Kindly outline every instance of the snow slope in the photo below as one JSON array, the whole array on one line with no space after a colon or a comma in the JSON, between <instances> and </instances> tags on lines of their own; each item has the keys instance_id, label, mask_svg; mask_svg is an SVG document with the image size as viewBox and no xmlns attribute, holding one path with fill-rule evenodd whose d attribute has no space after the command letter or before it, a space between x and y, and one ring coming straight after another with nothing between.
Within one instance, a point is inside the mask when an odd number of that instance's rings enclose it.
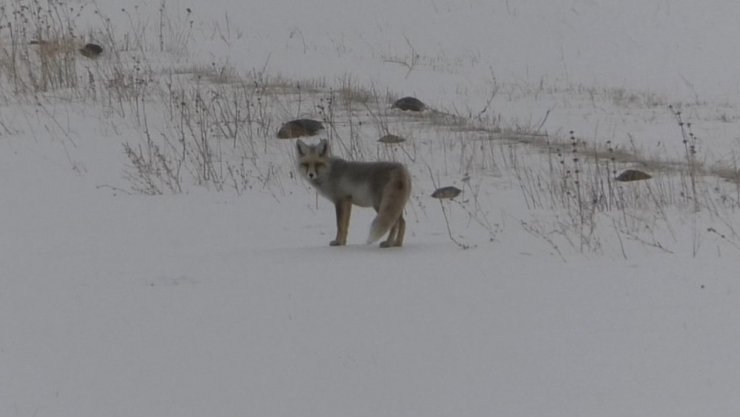
<instances>
[{"instance_id":1,"label":"snow slope","mask_svg":"<svg viewBox=\"0 0 740 417\"><path fill-rule=\"evenodd\" d=\"M63 179L6 196L24 209L12 210L5 203L0 301L0 393L3 415L97 416L226 415L564 415L733 415L738 407L737 313L736 256L698 260L674 255L657 255L641 261L575 259L567 263L529 246L532 239L512 234L492 245L463 251L416 225L405 249L386 251L356 243L343 248L327 248L332 221L329 206L312 215L297 198L277 204L269 198L226 199L208 194L167 197L114 196L93 189L86 180ZM355 223L370 224L365 215Z\"/></svg>"}]
</instances>

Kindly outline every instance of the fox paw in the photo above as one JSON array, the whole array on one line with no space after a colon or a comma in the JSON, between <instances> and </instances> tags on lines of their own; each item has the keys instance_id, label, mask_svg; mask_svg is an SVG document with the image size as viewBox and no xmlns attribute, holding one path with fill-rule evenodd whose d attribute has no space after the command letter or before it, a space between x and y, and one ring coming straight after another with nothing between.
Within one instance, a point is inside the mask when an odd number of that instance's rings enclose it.
<instances>
[{"instance_id":1,"label":"fox paw","mask_svg":"<svg viewBox=\"0 0 740 417\"><path fill-rule=\"evenodd\" d=\"M334 240L330 242L330 246L341 246L345 245L345 242L343 242L336 240Z\"/></svg>"},{"instance_id":2,"label":"fox paw","mask_svg":"<svg viewBox=\"0 0 740 417\"><path fill-rule=\"evenodd\" d=\"M379 244L380 249L381 248L387 248L401 246L393 242L388 241L384 241Z\"/></svg>"}]
</instances>

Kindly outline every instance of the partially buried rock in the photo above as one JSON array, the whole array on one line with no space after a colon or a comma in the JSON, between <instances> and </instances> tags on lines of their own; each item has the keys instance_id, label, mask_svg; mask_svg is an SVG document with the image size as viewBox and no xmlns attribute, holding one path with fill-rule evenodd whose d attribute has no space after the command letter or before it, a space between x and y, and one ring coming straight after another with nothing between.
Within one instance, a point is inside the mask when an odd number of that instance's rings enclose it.
<instances>
[{"instance_id":1,"label":"partially buried rock","mask_svg":"<svg viewBox=\"0 0 740 417\"><path fill-rule=\"evenodd\" d=\"M452 186L446 186L438 189L434 191L431 197L441 199L452 199L458 196L462 191L456 187Z\"/></svg>"},{"instance_id":2,"label":"partially buried rock","mask_svg":"<svg viewBox=\"0 0 740 417\"><path fill-rule=\"evenodd\" d=\"M391 134L387 134L379 139L377 142L383 143L386 144L396 144L401 143L406 141L405 139L399 136Z\"/></svg>"},{"instance_id":3,"label":"partially buried rock","mask_svg":"<svg viewBox=\"0 0 740 417\"><path fill-rule=\"evenodd\" d=\"M296 119L283 124L277 132L277 137L281 139L289 139L307 136L316 136L324 127L322 123L318 121L310 119Z\"/></svg>"},{"instance_id":4,"label":"partially buried rock","mask_svg":"<svg viewBox=\"0 0 740 417\"><path fill-rule=\"evenodd\" d=\"M403 111L410 111L421 112L426 108L425 104L418 99L413 97L404 97L394 102L391 108L397 108Z\"/></svg>"},{"instance_id":5,"label":"partially buried rock","mask_svg":"<svg viewBox=\"0 0 740 417\"><path fill-rule=\"evenodd\" d=\"M92 59L96 58L102 54L103 50L102 46L92 43L88 43L83 47L78 50L84 56Z\"/></svg>"},{"instance_id":6,"label":"partially buried rock","mask_svg":"<svg viewBox=\"0 0 740 417\"><path fill-rule=\"evenodd\" d=\"M632 169L628 169L619 174L615 179L621 182L630 182L650 179L652 176L644 172L638 170Z\"/></svg>"}]
</instances>

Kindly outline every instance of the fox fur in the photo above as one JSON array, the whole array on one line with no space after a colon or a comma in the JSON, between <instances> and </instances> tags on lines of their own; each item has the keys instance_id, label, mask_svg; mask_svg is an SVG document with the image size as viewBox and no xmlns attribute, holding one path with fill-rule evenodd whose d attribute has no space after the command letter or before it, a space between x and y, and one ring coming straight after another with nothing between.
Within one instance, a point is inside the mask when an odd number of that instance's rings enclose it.
<instances>
[{"instance_id":1,"label":"fox fur","mask_svg":"<svg viewBox=\"0 0 740 417\"><path fill-rule=\"evenodd\" d=\"M388 232L388 239L380 243L380 247L402 247L405 231L405 221L403 217L403 211L411 193L411 183L409 171L401 164L394 162L354 162L331 156L329 144L324 138L317 145L309 145L298 139L297 144L297 168L300 173L321 195L334 203L336 212L337 228L336 238L330 242L330 246L340 246L346 244L351 208L353 204L362 207L373 207L378 213L372 223L367 243L371 244L379 240Z\"/></svg>"}]
</instances>

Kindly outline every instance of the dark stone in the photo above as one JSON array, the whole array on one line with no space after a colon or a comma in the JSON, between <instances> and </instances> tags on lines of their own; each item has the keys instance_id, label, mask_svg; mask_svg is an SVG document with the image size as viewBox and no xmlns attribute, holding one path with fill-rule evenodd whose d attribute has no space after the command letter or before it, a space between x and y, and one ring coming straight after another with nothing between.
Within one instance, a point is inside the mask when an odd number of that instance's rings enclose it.
<instances>
[{"instance_id":1,"label":"dark stone","mask_svg":"<svg viewBox=\"0 0 740 417\"><path fill-rule=\"evenodd\" d=\"M399 136L391 134L387 134L379 139L377 142L383 143L386 144L396 144L401 143L406 141L405 139Z\"/></svg>"},{"instance_id":2,"label":"dark stone","mask_svg":"<svg viewBox=\"0 0 740 417\"><path fill-rule=\"evenodd\" d=\"M452 199L458 196L462 191L456 187L452 186L446 186L438 189L434 191L431 197L441 199Z\"/></svg>"},{"instance_id":3,"label":"dark stone","mask_svg":"<svg viewBox=\"0 0 740 417\"><path fill-rule=\"evenodd\" d=\"M397 108L403 111L413 111L418 112L423 111L426 107L426 105L418 99L413 97L404 97L394 102L391 108Z\"/></svg>"},{"instance_id":4,"label":"dark stone","mask_svg":"<svg viewBox=\"0 0 740 417\"><path fill-rule=\"evenodd\" d=\"M615 179L621 182L630 182L650 179L652 176L644 172L638 170L632 169L628 169L619 174Z\"/></svg>"},{"instance_id":5,"label":"dark stone","mask_svg":"<svg viewBox=\"0 0 740 417\"><path fill-rule=\"evenodd\" d=\"M103 47L99 45L91 43L88 43L83 47L78 50L84 56L90 58L97 58L103 51Z\"/></svg>"},{"instance_id":6,"label":"dark stone","mask_svg":"<svg viewBox=\"0 0 740 417\"><path fill-rule=\"evenodd\" d=\"M277 132L277 137L283 139L289 139L307 136L316 136L324 127L322 123L318 121L310 119L296 119L283 124Z\"/></svg>"}]
</instances>

